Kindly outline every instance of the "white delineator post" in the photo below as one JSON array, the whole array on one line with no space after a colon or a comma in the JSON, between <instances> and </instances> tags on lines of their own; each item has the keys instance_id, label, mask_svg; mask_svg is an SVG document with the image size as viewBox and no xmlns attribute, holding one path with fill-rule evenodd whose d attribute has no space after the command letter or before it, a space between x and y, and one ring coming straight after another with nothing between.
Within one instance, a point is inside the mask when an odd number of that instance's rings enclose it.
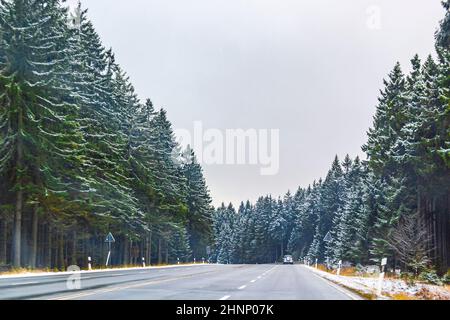
<instances>
[{"instance_id":1,"label":"white delineator post","mask_svg":"<svg viewBox=\"0 0 450 320\"><path fill-rule=\"evenodd\" d=\"M88 270L91 271L92 269L91 258L89 255L88 260Z\"/></svg>"},{"instance_id":2,"label":"white delineator post","mask_svg":"<svg viewBox=\"0 0 450 320\"><path fill-rule=\"evenodd\" d=\"M383 280L384 282L385 272L385 267L387 264L387 258L383 258L381 261L381 274L380 272L377 288L377 296L381 297L382 296Z\"/></svg>"},{"instance_id":3,"label":"white delineator post","mask_svg":"<svg viewBox=\"0 0 450 320\"><path fill-rule=\"evenodd\" d=\"M341 259L338 263L337 275L340 275L342 265L342 261Z\"/></svg>"},{"instance_id":4,"label":"white delineator post","mask_svg":"<svg viewBox=\"0 0 450 320\"><path fill-rule=\"evenodd\" d=\"M316 257L315 262L315 268L318 269L318 260Z\"/></svg>"},{"instance_id":5,"label":"white delineator post","mask_svg":"<svg viewBox=\"0 0 450 320\"><path fill-rule=\"evenodd\" d=\"M146 267L145 258L146 257L142 257L142 265L144 269Z\"/></svg>"},{"instance_id":6,"label":"white delineator post","mask_svg":"<svg viewBox=\"0 0 450 320\"><path fill-rule=\"evenodd\" d=\"M109 262L111 254L111 250L109 250L108 253L106 263L105 265L108 266L109 264Z\"/></svg>"},{"instance_id":7,"label":"white delineator post","mask_svg":"<svg viewBox=\"0 0 450 320\"><path fill-rule=\"evenodd\" d=\"M179 266L180 262L180 259L178 257L177 259L177 263Z\"/></svg>"},{"instance_id":8,"label":"white delineator post","mask_svg":"<svg viewBox=\"0 0 450 320\"><path fill-rule=\"evenodd\" d=\"M194 265L196 262L196 258L194 258Z\"/></svg>"}]
</instances>

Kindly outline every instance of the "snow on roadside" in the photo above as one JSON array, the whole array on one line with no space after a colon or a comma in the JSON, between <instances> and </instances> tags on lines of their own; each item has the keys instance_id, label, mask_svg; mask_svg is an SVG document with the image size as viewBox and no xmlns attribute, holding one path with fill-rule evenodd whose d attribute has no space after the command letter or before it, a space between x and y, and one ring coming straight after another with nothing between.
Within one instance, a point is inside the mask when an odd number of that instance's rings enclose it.
<instances>
[{"instance_id":1,"label":"snow on roadside","mask_svg":"<svg viewBox=\"0 0 450 320\"><path fill-rule=\"evenodd\" d=\"M388 279L384 279L382 290L383 296L377 299L391 299L390 297L397 295L406 295L412 298L421 299L427 299L450 300L450 291L444 287L421 283L417 283L413 285L408 285L404 280ZM343 286L357 291L369 296L375 296L376 294L378 283L378 278L368 277L344 276L340 276L319 270L312 267L304 266L316 274L326 279Z\"/></svg>"}]
</instances>

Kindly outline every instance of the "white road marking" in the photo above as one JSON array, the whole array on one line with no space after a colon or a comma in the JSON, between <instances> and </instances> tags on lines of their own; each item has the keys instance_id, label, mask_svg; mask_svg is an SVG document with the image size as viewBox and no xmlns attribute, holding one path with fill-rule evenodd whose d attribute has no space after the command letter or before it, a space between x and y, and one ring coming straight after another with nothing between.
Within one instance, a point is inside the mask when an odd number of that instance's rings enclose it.
<instances>
[{"instance_id":1,"label":"white road marking","mask_svg":"<svg viewBox=\"0 0 450 320\"><path fill-rule=\"evenodd\" d=\"M35 284L39 282L22 282L20 283L14 283L10 284L13 286L26 285Z\"/></svg>"},{"instance_id":2,"label":"white road marking","mask_svg":"<svg viewBox=\"0 0 450 320\"><path fill-rule=\"evenodd\" d=\"M221 301L227 300L232 296L227 295L219 299Z\"/></svg>"},{"instance_id":3,"label":"white road marking","mask_svg":"<svg viewBox=\"0 0 450 320\"><path fill-rule=\"evenodd\" d=\"M362 300L361 298L348 292L336 284L335 284L329 280L322 277L312 272L311 272L314 276L320 279L337 290L349 297L353 300Z\"/></svg>"},{"instance_id":4,"label":"white road marking","mask_svg":"<svg viewBox=\"0 0 450 320\"><path fill-rule=\"evenodd\" d=\"M239 286L238 290L242 290L246 288L247 286L248 285L244 285L240 287Z\"/></svg>"},{"instance_id":5,"label":"white road marking","mask_svg":"<svg viewBox=\"0 0 450 320\"><path fill-rule=\"evenodd\" d=\"M123 268L91 270L81 270L80 272L81 274L102 273L108 273L114 271L135 271L138 269L152 270L180 268L189 269L196 267L205 266L216 266L216 264L187 264L188 265L179 265L157 266L150 266L143 268L141 267ZM42 272L40 273L29 273L17 275L18 274L10 275L0 275L0 279L10 279L14 278L20 279L34 277L40 277L59 276L72 275L73 272ZM217 264L218 265L222 266L221 264Z\"/></svg>"},{"instance_id":6,"label":"white road marking","mask_svg":"<svg viewBox=\"0 0 450 320\"><path fill-rule=\"evenodd\" d=\"M254 283L256 282L256 280L252 280L249 282Z\"/></svg>"}]
</instances>

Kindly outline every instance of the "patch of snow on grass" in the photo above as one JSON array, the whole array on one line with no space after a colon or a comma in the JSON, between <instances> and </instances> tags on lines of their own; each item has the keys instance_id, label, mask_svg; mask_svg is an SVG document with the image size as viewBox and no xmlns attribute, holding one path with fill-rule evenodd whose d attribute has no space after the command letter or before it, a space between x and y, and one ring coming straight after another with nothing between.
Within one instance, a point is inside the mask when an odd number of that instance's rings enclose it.
<instances>
[{"instance_id":1,"label":"patch of snow on grass","mask_svg":"<svg viewBox=\"0 0 450 320\"><path fill-rule=\"evenodd\" d=\"M450 292L447 288L423 283L407 284L404 280L390 279L384 279L382 289L383 296L377 298L380 299L390 299L398 295L412 299L427 299L450 300ZM378 283L378 278L370 277L340 276L316 269L312 267L304 266L316 274L328 280L359 292L365 295L376 296L376 294Z\"/></svg>"}]
</instances>

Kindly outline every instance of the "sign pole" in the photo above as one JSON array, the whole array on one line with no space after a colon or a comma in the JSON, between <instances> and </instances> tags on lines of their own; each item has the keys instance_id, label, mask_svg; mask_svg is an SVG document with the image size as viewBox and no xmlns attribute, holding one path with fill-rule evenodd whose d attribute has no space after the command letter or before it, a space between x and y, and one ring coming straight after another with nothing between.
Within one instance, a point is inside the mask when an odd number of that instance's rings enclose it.
<instances>
[{"instance_id":1,"label":"sign pole","mask_svg":"<svg viewBox=\"0 0 450 320\"><path fill-rule=\"evenodd\" d=\"M108 249L109 249L107 258L106 262L106 266L108 266L110 261L111 255L111 243L115 242L115 238L113 236L111 232L107 235L105 242L109 243L108 244Z\"/></svg>"}]
</instances>

